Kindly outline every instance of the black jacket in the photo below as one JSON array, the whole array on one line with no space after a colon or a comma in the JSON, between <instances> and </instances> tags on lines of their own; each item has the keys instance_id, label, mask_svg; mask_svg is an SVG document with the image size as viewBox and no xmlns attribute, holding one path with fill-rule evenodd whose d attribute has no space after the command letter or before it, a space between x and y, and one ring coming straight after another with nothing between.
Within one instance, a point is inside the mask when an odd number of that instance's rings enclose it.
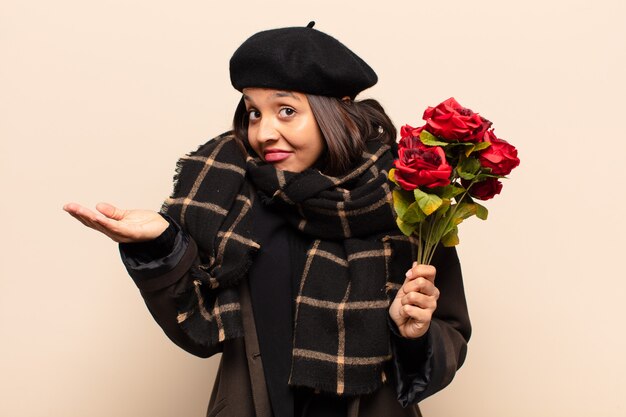
<instances>
[{"instance_id":1,"label":"black jacket","mask_svg":"<svg viewBox=\"0 0 626 417\"><path fill-rule=\"evenodd\" d=\"M256 342L243 347L230 342L224 343L220 350L224 352L207 415L246 415L243 409L225 411L224 403L243 405L242 397L247 394L230 392L227 381L234 373L222 371L247 368L249 384L234 384L249 386L254 402L252 415L259 414L258 403L265 404L274 417L370 415L377 407L384 406L386 416L420 416L416 403L438 391L447 385L463 362L471 330L464 294L459 262L454 248L439 248L433 260L437 273L436 284L441 294L430 329L422 338L411 340L401 337L394 323L389 319L393 357L387 367L387 374L391 380L381 390L384 394L373 395L356 402L351 398L317 395L306 389L293 389L287 385L291 360L292 308L308 242L306 238L276 215L258 204L254 209L256 233L259 237L261 248L250 271L245 291L249 291L250 301L246 337L254 330ZM171 225L156 241L120 245L122 258L130 274L136 282L153 316L169 337L182 348L197 356L207 357L218 351L194 344L176 324L175 296L177 287L185 285L188 269L197 259L197 247L187 234L172 220L166 217ZM244 354L252 344L258 347L258 356L248 359L248 366L232 352ZM370 401L369 412L362 408ZM416 404L403 409L400 405ZM263 357L262 366L257 365Z\"/></svg>"}]
</instances>

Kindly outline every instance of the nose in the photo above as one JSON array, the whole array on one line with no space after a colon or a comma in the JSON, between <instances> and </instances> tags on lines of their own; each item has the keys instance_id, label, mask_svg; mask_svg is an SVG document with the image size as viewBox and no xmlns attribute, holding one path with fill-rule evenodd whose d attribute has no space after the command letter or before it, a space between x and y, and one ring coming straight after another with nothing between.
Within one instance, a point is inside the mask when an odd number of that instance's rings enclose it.
<instances>
[{"instance_id":1,"label":"nose","mask_svg":"<svg viewBox=\"0 0 626 417\"><path fill-rule=\"evenodd\" d=\"M262 117L259 121L257 135L257 139L262 142L270 141L274 141L278 139L280 135L276 126L275 119L271 117Z\"/></svg>"}]
</instances>

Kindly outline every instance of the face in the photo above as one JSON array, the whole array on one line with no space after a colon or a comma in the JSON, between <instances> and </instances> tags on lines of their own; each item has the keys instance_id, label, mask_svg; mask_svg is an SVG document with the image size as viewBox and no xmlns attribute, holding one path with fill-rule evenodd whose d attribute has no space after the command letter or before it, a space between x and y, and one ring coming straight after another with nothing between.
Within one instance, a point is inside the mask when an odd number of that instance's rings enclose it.
<instances>
[{"instance_id":1,"label":"face","mask_svg":"<svg viewBox=\"0 0 626 417\"><path fill-rule=\"evenodd\" d=\"M325 145L321 132L311 110L306 97L303 93L262 88L243 88L244 100L249 117L248 134L249 143L256 153L266 162L274 165L277 169L295 172L301 172L314 165L324 151Z\"/></svg>"}]
</instances>

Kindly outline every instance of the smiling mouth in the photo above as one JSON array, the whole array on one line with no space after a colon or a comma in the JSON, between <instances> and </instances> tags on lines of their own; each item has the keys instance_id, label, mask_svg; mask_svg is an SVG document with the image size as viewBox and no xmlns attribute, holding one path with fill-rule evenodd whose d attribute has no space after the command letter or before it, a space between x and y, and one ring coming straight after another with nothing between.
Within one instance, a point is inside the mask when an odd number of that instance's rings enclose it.
<instances>
[{"instance_id":1,"label":"smiling mouth","mask_svg":"<svg viewBox=\"0 0 626 417\"><path fill-rule=\"evenodd\" d=\"M271 152L265 153L265 161L268 162L278 162L283 160L287 158L291 155L291 152L275 151L277 152Z\"/></svg>"}]
</instances>

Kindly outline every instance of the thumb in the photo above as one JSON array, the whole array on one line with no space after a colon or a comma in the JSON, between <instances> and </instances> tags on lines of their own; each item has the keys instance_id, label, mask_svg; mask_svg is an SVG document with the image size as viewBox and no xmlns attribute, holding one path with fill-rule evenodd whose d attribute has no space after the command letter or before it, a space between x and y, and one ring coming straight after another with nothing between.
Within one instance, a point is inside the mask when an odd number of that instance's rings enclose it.
<instances>
[{"instance_id":1,"label":"thumb","mask_svg":"<svg viewBox=\"0 0 626 417\"><path fill-rule=\"evenodd\" d=\"M120 220L124 218L126 211L118 208L108 203L101 202L96 205L96 209L101 213L107 217L116 220Z\"/></svg>"}]
</instances>

